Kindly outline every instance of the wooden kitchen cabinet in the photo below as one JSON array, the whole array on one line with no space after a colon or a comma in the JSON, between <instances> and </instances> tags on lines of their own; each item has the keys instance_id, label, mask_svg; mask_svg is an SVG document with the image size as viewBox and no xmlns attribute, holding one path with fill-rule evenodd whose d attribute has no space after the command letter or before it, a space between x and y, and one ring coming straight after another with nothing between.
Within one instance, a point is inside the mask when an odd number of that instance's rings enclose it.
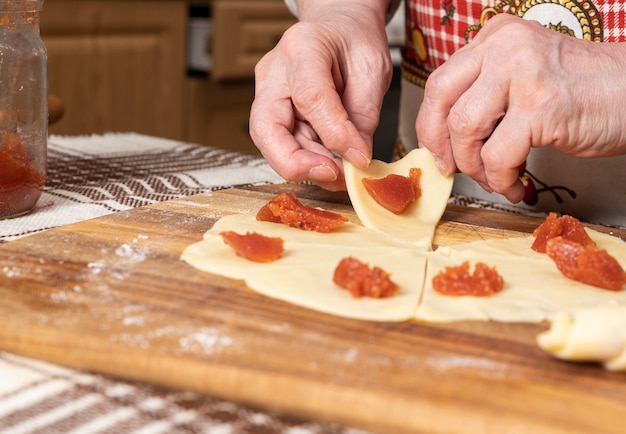
<instances>
[{"instance_id":1,"label":"wooden kitchen cabinet","mask_svg":"<svg viewBox=\"0 0 626 434\"><path fill-rule=\"evenodd\" d=\"M296 22L296 18L290 13L282 0L214 0L210 3L213 28L211 43L212 70L206 78L191 78L187 80L186 89L189 114L186 118L188 140L197 143L203 143L247 153L259 154L248 133L249 112L254 96L254 67L263 55L274 47L286 29Z\"/></svg>"},{"instance_id":2,"label":"wooden kitchen cabinet","mask_svg":"<svg viewBox=\"0 0 626 434\"><path fill-rule=\"evenodd\" d=\"M213 0L212 11L214 26L212 53L214 66L211 74L215 80L251 77L255 65L262 56L274 47L286 29L296 21L295 17L290 13L282 0Z\"/></svg>"},{"instance_id":3,"label":"wooden kitchen cabinet","mask_svg":"<svg viewBox=\"0 0 626 434\"><path fill-rule=\"evenodd\" d=\"M213 81L209 78L189 78L186 83L186 90L188 109L188 115L186 121L187 140L193 143L206 144L230 150L252 154L260 154L250 138L248 129L250 108L254 95L254 85L251 79L218 83Z\"/></svg>"},{"instance_id":4,"label":"wooden kitchen cabinet","mask_svg":"<svg viewBox=\"0 0 626 434\"><path fill-rule=\"evenodd\" d=\"M41 34L48 51L50 93L61 97L65 105L65 113L62 119L50 127L50 134L75 135L114 132L135 132L220 147L250 153L258 153L248 134L249 111L254 95L254 64L274 46L286 28L296 21L281 0L46 0L41 17ZM190 6L208 6L213 26L210 47L213 69L206 77L189 76L187 72L187 35Z\"/></svg>"},{"instance_id":5,"label":"wooden kitchen cabinet","mask_svg":"<svg viewBox=\"0 0 626 434\"><path fill-rule=\"evenodd\" d=\"M132 131L183 140L183 98L185 74L185 51L188 2L180 0L46 0L41 16L41 34L48 51L49 67L49 91L63 99L66 109L63 119L50 127L50 132L58 134L83 134Z\"/></svg>"}]
</instances>

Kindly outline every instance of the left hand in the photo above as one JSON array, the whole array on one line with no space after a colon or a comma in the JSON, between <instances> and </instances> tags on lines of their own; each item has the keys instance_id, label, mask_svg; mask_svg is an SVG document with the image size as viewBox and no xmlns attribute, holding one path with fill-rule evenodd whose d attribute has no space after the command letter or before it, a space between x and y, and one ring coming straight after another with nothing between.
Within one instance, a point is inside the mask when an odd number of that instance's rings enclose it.
<instances>
[{"instance_id":1,"label":"left hand","mask_svg":"<svg viewBox=\"0 0 626 434\"><path fill-rule=\"evenodd\" d=\"M565 154L581 157L613 156L626 153L626 43L595 43L560 34L537 23L501 13L490 19L472 42L458 51L443 65L431 74L426 84L425 97L416 121L418 143L432 152L442 172L449 174L458 170L472 177L485 189L502 194L513 203L523 199L524 188L519 178L518 167L524 162L532 147L550 146Z\"/></svg>"}]
</instances>

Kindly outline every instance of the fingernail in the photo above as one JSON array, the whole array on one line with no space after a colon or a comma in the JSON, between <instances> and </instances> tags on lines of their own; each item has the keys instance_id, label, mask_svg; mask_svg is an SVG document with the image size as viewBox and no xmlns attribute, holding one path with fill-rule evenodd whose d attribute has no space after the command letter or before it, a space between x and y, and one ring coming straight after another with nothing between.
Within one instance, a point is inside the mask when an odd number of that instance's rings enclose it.
<instances>
[{"instance_id":1,"label":"fingernail","mask_svg":"<svg viewBox=\"0 0 626 434\"><path fill-rule=\"evenodd\" d=\"M337 175L335 171L330 167L326 165L319 165L311 168L308 175L310 180L315 181L333 182L333 181L337 180Z\"/></svg>"},{"instance_id":2,"label":"fingernail","mask_svg":"<svg viewBox=\"0 0 626 434\"><path fill-rule=\"evenodd\" d=\"M365 168L369 165L370 161L362 152L354 148L350 148L343 154L344 158L357 168Z\"/></svg>"},{"instance_id":3,"label":"fingernail","mask_svg":"<svg viewBox=\"0 0 626 434\"><path fill-rule=\"evenodd\" d=\"M450 172L442 160L441 160L434 154L432 154L434 159L435 164L439 171L445 176L449 176Z\"/></svg>"}]
</instances>

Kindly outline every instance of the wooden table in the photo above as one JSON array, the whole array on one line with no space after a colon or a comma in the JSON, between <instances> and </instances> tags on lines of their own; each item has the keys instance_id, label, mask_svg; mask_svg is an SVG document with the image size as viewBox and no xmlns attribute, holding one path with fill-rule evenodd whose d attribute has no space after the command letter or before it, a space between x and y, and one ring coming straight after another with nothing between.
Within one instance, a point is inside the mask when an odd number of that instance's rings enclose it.
<instances>
[{"instance_id":1,"label":"wooden table","mask_svg":"<svg viewBox=\"0 0 626 434\"><path fill-rule=\"evenodd\" d=\"M356 220L345 194L331 193L309 186L287 184L226 190L169 201L74 224L0 245L0 260L6 272L0 274L0 349L10 352L124 378L188 390L323 421L330 421L379 432L445 432L622 433L626 391L626 376L605 371L595 364L573 364L553 359L539 349L534 338L547 324L508 324L492 322L468 322L436 325L416 322L380 323L344 319L315 312L256 294L239 282L199 272L178 259L184 247L200 239L218 217L231 213L252 213L279 191L293 191L306 203L341 212ZM540 221L529 217L450 205L436 234L437 245L531 231ZM624 238L624 231L613 231Z\"/></svg>"}]
</instances>

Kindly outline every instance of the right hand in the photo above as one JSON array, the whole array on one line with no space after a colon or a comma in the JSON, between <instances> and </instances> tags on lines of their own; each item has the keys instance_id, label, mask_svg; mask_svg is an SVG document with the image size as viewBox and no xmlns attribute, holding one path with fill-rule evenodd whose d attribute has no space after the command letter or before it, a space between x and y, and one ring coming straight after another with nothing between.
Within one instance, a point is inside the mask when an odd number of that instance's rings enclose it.
<instances>
[{"instance_id":1,"label":"right hand","mask_svg":"<svg viewBox=\"0 0 626 434\"><path fill-rule=\"evenodd\" d=\"M456 52L429 76L416 124L420 145L433 153L443 173L450 174L458 170L472 177L486 190L500 193L515 204L524 197L524 186L519 178L519 166L524 163L531 149L549 146L566 155L583 158L609 157L626 154L626 101L626 43L595 43L571 37L547 28L535 21L523 19L509 14L499 14L490 19L471 42Z\"/></svg>"},{"instance_id":2,"label":"right hand","mask_svg":"<svg viewBox=\"0 0 626 434\"><path fill-rule=\"evenodd\" d=\"M250 115L250 134L255 144L272 167L286 180L296 182L308 180L328 190L345 190L342 157L361 169L367 167L372 157L372 137L378 124L383 98L390 84L392 67L385 30L384 10L387 2L381 1L364 4L362 0L314 0L300 10L300 21L287 30L275 48L261 59L255 69L255 96Z\"/></svg>"}]
</instances>

